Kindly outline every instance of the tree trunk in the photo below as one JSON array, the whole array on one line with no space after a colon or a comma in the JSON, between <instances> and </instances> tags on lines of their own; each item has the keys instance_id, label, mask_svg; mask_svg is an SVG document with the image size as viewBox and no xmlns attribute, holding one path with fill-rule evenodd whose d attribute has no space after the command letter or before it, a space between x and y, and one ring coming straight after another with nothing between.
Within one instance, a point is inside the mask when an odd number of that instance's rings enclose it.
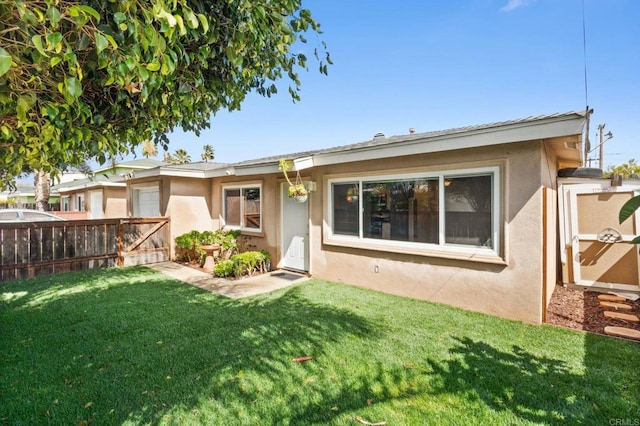
<instances>
[{"instance_id":1,"label":"tree trunk","mask_svg":"<svg viewBox=\"0 0 640 426\"><path fill-rule=\"evenodd\" d=\"M43 171L37 171L34 175L35 199L36 209L42 211L46 211L49 209L50 185L50 178L49 174Z\"/></svg>"}]
</instances>

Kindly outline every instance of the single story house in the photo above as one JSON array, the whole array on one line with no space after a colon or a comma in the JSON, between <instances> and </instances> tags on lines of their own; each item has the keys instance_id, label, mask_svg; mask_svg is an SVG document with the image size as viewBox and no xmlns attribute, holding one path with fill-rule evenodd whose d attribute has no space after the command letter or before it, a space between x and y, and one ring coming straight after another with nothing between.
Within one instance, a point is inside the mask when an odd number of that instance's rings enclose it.
<instances>
[{"instance_id":1,"label":"single story house","mask_svg":"<svg viewBox=\"0 0 640 426\"><path fill-rule=\"evenodd\" d=\"M167 163L151 159L138 159L107 166L94 171L92 176L66 181L52 186L52 190L60 195L60 215L70 219L94 219L127 217L127 193L125 181L133 172L161 166Z\"/></svg>"},{"instance_id":2,"label":"single story house","mask_svg":"<svg viewBox=\"0 0 640 426\"><path fill-rule=\"evenodd\" d=\"M403 296L422 299L532 323L541 323L558 277L558 250L557 177L559 169L581 166L585 112L568 112L440 131L386 137L381 134L360 143L319 150L252 160L233 164L197 163L164 166L134 172L127 181L128 215L170 216L172 238L191 230L240 229L248 246L269 251L277 267L308 273L312 276ZM299 178L310 191L307 201L302 204L287 196L288 184L278 167L279 159L292 160L295 166L289 178Z\"/></svg>"}]
</instances>

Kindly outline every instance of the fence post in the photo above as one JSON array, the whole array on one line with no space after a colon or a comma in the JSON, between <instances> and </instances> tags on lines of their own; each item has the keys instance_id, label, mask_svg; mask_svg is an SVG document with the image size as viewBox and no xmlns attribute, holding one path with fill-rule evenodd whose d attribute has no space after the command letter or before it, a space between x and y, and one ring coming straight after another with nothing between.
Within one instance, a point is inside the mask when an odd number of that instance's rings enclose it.
<instances>
[{"instance_id":1,"label":"fence post","mask_svg":"<svg viewBox=\"0 0 640 426\"><path fill-rule=\"evenodd\" d=\"M124 225L121 219L118 223L118 228L117 247L118 253L117 262L117 266L124 266Z\"/></svg>"}]
</instances>

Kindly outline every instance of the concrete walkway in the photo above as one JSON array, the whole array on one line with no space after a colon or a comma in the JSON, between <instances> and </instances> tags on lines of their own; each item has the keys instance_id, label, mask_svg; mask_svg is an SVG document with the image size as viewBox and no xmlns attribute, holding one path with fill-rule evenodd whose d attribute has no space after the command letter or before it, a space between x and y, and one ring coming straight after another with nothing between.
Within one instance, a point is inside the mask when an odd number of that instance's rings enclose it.
<instances>
[{"instance_id":1,"label":"concrete walkway","mask_svg":"<svg viewBox=\"0 0 640 426\"><path fill-rule=\"evenodd\" d=\"M159 263L146 265L148 267L175 279L206 290L231 298L236 299L270 292L303 282L309 279L307 276L293 272L281 270L237 280L229 280L222 278L214 277L209 273L202 271L173 262L163 262Z\"/></svg>"}]
</instances>

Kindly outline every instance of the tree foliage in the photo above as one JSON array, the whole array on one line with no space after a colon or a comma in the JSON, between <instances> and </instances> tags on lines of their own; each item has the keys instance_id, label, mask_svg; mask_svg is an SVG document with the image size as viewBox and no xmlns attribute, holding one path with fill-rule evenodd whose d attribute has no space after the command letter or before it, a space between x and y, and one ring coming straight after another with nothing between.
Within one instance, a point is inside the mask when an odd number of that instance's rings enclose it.
<instances>
[{"instance_id":1,"label":"tree foliage","mask_svg":"<svg viewBox=\"0 0 640 426\"><path fill-rule=\"evenodd\" d=\"M187 151L183 149L178 149L173 153L175 154L170 155L167 157L169 161L166 161L173 164L185 164L191 162L191 158Z\"/></svg>"},{"instance_id":2,"label":"tree foliage","mask_svg":"<svg viewBox=\"0 0 640 426\"><path fill-rule=\"evenodd\" d=\"M142 155L146 158L152 157L156 157L158 155L158 151L156 146L153 142L149 140L146 140L142 142Z\"/></svg>"},{"instance_id":3,"label":"tree foliage","mask_svg":"<svg viewBox=\"0 0 640 426\"><path fill-rule=\"evenodd\" d=\"M206 162L211 161L213 161L215 157L215 151L212 145L206 143L203 147L203 151L201 155L202 160Z\"/></svg>"},{"instance_id":4,"label":"tree foliage","mask_svg":"<svg viewBox=\"0 0 640 426\"><path fill-rule=\"evenodd\" d=\"M77 1L55 0L0 0L0 162L0 183L8 183L22 172L37 170L53 173L92 157L102 164L110 156L129 153L142 141L151 140L167 149L167 133L177 128L197 133L209 126L211 114L222 109L238 110L247 93L254 91L265 97L277 93L275 81L289 79L289 92L294 101L299 100L300 82L298 72L307 68L307 55L293 50L305 42L307 33L318 35L321 29L309 11L301 7L301 0L95 0ZM320 41L313 52L323 74L331 60L324 44Z\"/></svg>"},{"instance_id":5,"label":"tree foliage","mask_svg":"<svg viewBox=\"0 0 640 426\"><path fill-rule=\"evenodd\" d=\"M626 220L632 216L640 207L640 195L633 197L624 204L620 210L619 215L619 223L622 224ZM630 242L633 244L640 244L640 235L636 237Z\"/></svg>"},{"instance_id":6,"label":"tree foliage","mask_svg":"<svg viewBox=\"0 0 640 426\"><path fill-rule=\"evenodd\" d=\"M630 159L629 161L620 165L609 166L603 175L608 178L615 174L619 174L623 176L623 178L631 178L632 174L640 175L640 164L635 161L635 159Z\"/></svg>"}]
</instances>

